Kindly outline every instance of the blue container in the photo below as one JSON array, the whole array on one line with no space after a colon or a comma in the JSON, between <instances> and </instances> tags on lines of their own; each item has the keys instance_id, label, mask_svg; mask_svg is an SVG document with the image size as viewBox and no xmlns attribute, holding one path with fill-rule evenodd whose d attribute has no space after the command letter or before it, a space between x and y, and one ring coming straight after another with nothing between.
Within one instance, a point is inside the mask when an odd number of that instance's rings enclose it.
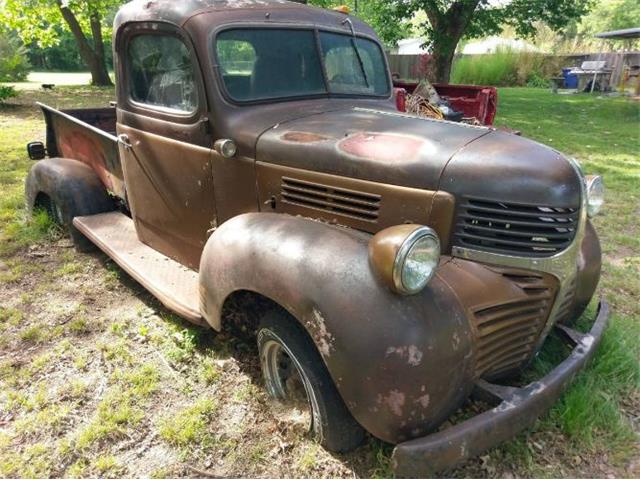
<instances>
[{"instance_id":1,"label":"blue container","mask_svg":"<svg viewBox=\"0 0 640 480\"><path fill-rule=\"evenodd\" d=\"M562 68L562 74L564 78L564 87L570 89L578 89L578 76L571 73L572 68Z\"/></svg>"}]
</instances>

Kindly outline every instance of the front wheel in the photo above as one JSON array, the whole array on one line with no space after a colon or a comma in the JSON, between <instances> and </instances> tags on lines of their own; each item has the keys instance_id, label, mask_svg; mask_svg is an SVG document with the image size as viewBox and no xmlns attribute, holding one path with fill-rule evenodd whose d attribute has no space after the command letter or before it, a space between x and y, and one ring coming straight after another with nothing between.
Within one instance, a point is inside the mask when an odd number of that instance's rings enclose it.
<instances>
[{"instance_id":1,"label":"front wheel","mask_svg":"<svg viewBox=\"0 0 640 480\"><path fill-rule=\"evenodd\" d=\"M335 386L314 344L306 332L296 321L286 314L279 312L268 312L262 320L258 332L258 345L262 370L267 390L270 396L278 400L289 415L290 419L301 425L304 430L311 433L320 444L328 450L335 452L347 452L359 446L364 438L364 430L354 419L346 407Z\"/></svg>"}]
</instances>

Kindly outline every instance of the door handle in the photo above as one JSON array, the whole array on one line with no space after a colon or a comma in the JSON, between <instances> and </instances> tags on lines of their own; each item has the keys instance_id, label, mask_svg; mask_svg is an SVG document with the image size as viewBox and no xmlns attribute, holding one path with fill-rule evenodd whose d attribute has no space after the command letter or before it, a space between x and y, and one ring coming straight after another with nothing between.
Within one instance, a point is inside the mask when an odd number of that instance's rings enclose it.
<instances>
[{"instance_id":1,"label":"door handle","mask_svg":"<svg viewBox=\"0 0 640 480\"><path fill-rule=\"evenodd\" d=\"M121 134L117 136L117 140L119 144L123 145L124 148L128 150L132 148L128 135L124 134Z\"/></svg>"}]
</instances>

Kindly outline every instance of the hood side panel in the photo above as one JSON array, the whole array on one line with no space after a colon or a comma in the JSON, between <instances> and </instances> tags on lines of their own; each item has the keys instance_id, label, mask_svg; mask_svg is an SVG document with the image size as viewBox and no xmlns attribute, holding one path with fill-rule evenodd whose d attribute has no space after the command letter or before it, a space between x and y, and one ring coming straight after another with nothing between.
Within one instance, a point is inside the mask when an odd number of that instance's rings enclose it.
<instances>
[{"instance_id":1,"label":"hood side panel","mask_svg":"<svg viewBox=\"0 0 640 480\"><path fill-rule=\"evenodd\" d=\"M310 116L278 125L267 131L259 138L257 146L257 161L341 176L413 188L436 190L441 173L449 160L460 148L487 133L487 129L472 128L379 111L358 109L348 109Z\"/></svg>"}]
</instances>

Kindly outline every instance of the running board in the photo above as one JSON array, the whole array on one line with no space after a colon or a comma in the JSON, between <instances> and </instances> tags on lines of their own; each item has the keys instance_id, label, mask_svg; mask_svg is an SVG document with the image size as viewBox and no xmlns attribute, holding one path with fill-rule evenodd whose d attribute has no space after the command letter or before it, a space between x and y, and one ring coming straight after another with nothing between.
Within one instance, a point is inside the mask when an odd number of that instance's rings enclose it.
<instances>
[{"instance_id":1,"label":"running board","mask_svg":"<svg viewBox=\"0 0 640 480\"><path fill-rule=\"evenodd\" d=\"M90 216L73 218L74 226L168 308L191 322L201 325L207 325L199 311L199 278L198 273L169 258L141 242L138 238L133 220L120 212L111 212Z\"/></svg>"}]
</instances>

